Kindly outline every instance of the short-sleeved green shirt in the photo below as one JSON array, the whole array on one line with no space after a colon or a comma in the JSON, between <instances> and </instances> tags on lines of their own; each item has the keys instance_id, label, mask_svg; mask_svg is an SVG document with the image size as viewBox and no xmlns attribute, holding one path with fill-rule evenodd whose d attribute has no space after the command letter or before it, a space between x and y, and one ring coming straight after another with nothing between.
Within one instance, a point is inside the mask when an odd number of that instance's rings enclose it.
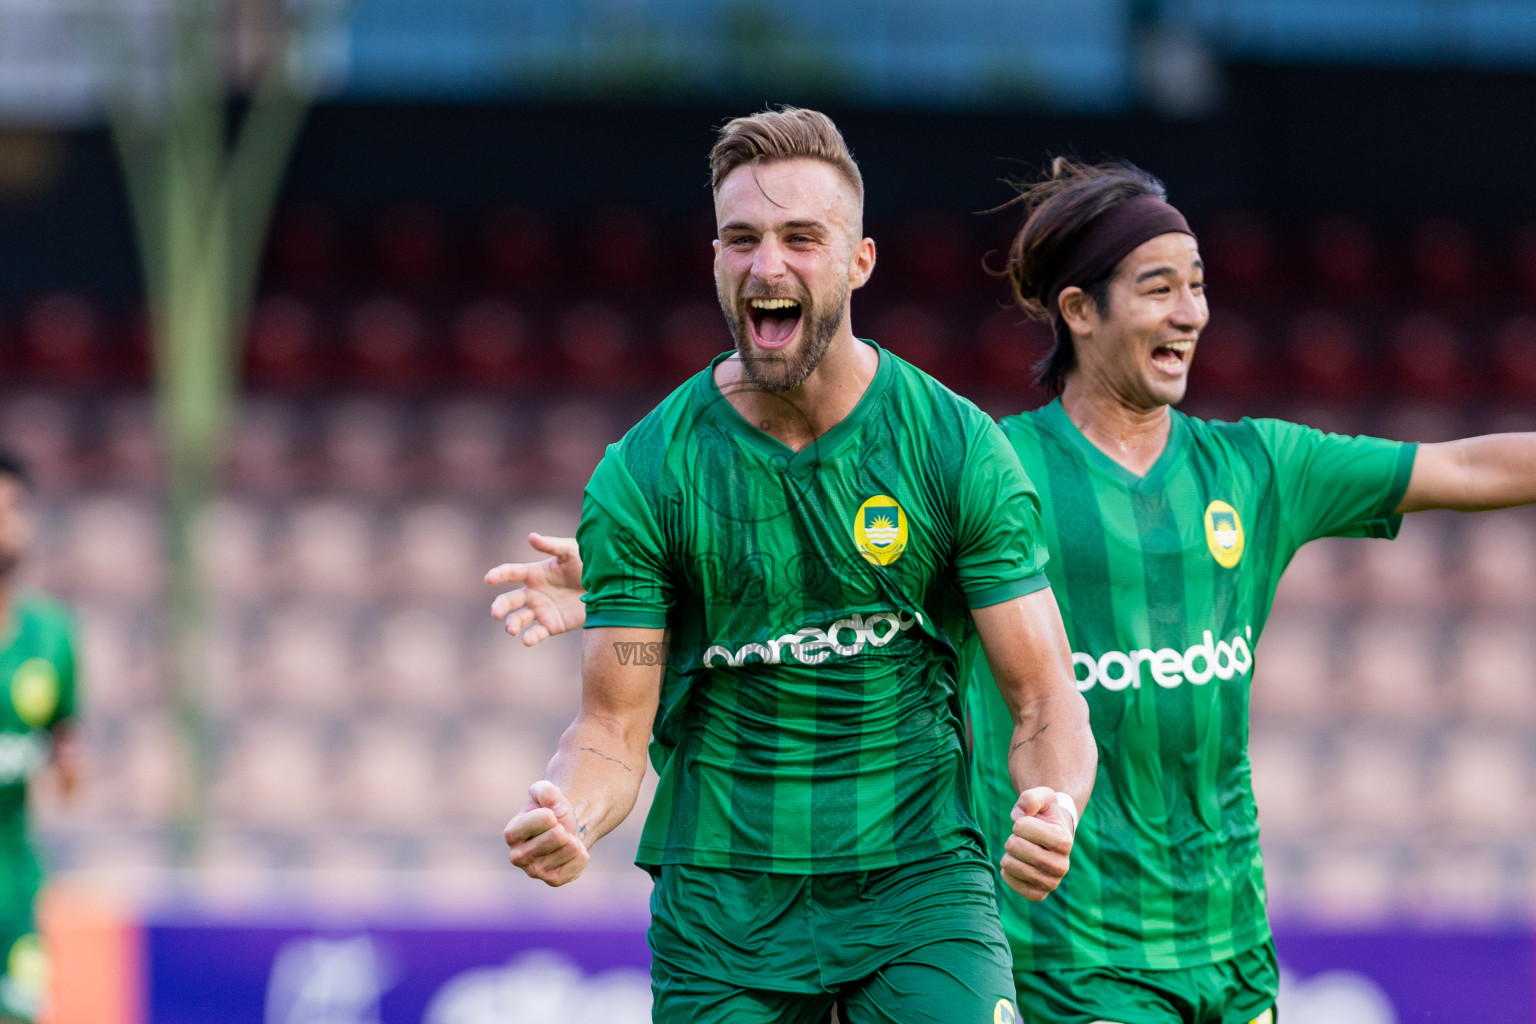
<instances>
[{"instance_id":1,"label":"short-sleeved green shirt","mask_svg":"<svg viewBox=\"0 0 1536 1024\"><path fill-rule=\"evenodd\" d=\"M580 530L589 627L633 626L668 629L668 661L650 754L661 778L639 849L640 865L679 864L805 874L867 870L906 864L949 850L982 847L969 804L957 679L958 628L968 608L995 604L1045 588L1038 502L1014 454L987 415L908 363L878 348L879 367L863 398L846 418L798 453L743 419L717 389L713 365L686 383L607 451L586 491ZM656 652L636 648L619 657L652 658Z\"/></svg>"},{"instance_id":2,"label":"short-sleeved green shirt","mask_svg":"<svg viewBox=\"0 0 1536 1024\"><path fill-rule=\"evenodd\" d=\"M0 917L27 914L41 875L29 841L26 808L26 787L34 775L47 763L51 748L51 729L76 715L75 667L72 619L62 606L41 596L23 595L15 600L4 646L0 650L0 729Z\"/></svg>"},{"instance_id":3,"label":"short-sleeved green shirt","mask_svg":"<svg viewBox=\"0 0 1536 1024\"><path fill-rule=\"evenodd\" d=\"M1138 478L1091 445L1055 401L1041 410L1005 419L1001 426L1039 490L1050 559L1047 571L1068 632L1079 689L1088 701L1100 762L1092 799L1080 824L1071 870L1056 893L1038 905L1002 891L1003 920L1019 971L1090 967L1174 969L1221 961L1268 939L1258 826L1247 757L1249 689L1255 653L1281 573L1302 544L1324 535L1391 538L1402 520L1393 512L1405 493L1417 448L1410 444L1335 435L1280 421L1205 422L1174 412L1168 448L1146 475ZM1005 766L1011 724L978 650L966 649L967 701L978 744L974 766L979 820L994 846L1005 836L1015 795Z\"/></svg>"}]
</instances>

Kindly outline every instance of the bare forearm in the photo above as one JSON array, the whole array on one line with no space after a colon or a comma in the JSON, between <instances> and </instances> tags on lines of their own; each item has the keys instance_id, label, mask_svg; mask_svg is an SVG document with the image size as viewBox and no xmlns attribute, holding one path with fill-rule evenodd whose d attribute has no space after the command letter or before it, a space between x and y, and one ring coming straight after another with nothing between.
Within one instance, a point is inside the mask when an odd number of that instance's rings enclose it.
<instances>
[{"instance_id":1,"label":"bare forearm","mask_svg":"<svg viewBox=\"0 0 1536 1024\"><path fill-rule=\"evenodd\" d=\"M1536 503L1536 432L1488 435L1420 446L1410 483L1398 511L1404 513L1437 508L1464 511L1482 511Z\"/></svg>"},{"instance_id":2,"label":"bare forearm","mask_svg":"<svg viewBox=\"0 0 1536 1024\"><path fill-rule=\"evenodd\" d=\"M579 826L578 835L589 846L618 826L635 806L647 760L644 738L637 744L619 724L582 713L566 730L547 769L546 778L557 785L570 801Z\"/></svg>"},{"instance_id":3,"label":"bare forearm","mask_svg":"<svg viewBox=\"0 0 1536 1024\"><path fill-rule=\"evenodd\" d=\"M1015 789L1020 792L1042 786L1070 794L1080 809L1086 807L1096 774L1097 748L1090 729L1086 703L1078 693L1070 691L1064 694L1054 693L1022 706L1016 716L1009 754L1009 770Z\"/></svg>"}]
</instances>

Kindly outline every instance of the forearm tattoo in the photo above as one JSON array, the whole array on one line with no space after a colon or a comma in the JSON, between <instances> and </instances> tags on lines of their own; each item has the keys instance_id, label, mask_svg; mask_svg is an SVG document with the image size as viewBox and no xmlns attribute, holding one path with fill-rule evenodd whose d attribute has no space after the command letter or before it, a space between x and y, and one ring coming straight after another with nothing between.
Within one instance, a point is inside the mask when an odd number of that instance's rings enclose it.
<instances>
[{"instance_id":1,"label":"forearm tattoo","mask_svg":"<svg viewBox=\"0 0 1536 1024\"><path fill-rule=\"evenodd\" d=\"M1019 749L1024 746L1033 742L1049 728L1049 722L1039 728L1035 733L1028 737L1013 744L1010 750L1010 753Z\"/></svg>"},{"instance_id":2,"label":"forearm tattoo","mask_svg":"<svg viewBox=\"0 0 1536 1024\"><path fill-rule=\"evenodd\" d=\"M594 747L588 747L579 748L584 752L589 752L605 760L618 765L628 773L633 774L633 770L624 762Z\"/></svg>"}]
</instances>

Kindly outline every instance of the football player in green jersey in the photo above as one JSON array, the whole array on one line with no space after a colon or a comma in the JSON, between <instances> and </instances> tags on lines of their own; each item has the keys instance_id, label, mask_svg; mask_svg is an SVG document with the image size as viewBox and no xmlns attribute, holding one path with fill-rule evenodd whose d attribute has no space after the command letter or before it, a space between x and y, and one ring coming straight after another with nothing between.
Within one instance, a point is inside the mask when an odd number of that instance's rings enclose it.
<instances>
[{"instance_id":1,"label":"football player in green jersey","mask_svg":"<svg viewBox=\"0 0 1536 1024\"><path fill-rule=\"evenodd\" d=\"M651 929L655 1021L822 1022L836 1002L848 1024L1016 1020L1009 956L998 923L992 870L971 812L957 662L962 632L974 628L1016 729L1005 759L1019 790L997 846L1009 886L1040 899L1065 875L1077 818L1094 778L1094 748L1055 603L1044 584L1038 503L1009 446L986 415L898 357L852 335L847 300L874 270L874 244L862 234L862 180L841 136L824 114L787 108L729 122L711 154L717 218L716 284L737 351L717 357L610 448L587 486L580 528L586 599L581 710L505 835L513 864L553 886L571 882L589 861L589 848L633 809L648 753L661 778L637 858L654 876Z\"/></svg>"},{"instance_id":2,"label":"football player in green jersey","mask_svg":"<svg viewBox=\"0 0 1536 1024\"><path fill-rule=\"evenodd\" d=\"M61 790L68 796L78 782L78 752L69 730L76 711L72 627L69 615L54 602L38 596L17 593L13 582L32 535L27 506L28 481L22 462L0 452L0 622L5 636L0 654L0 760L0 1022L32 1022L38 1018L46 987L47 961L37 933L33 908L41 883L41 871L30 840L26 813L27 785L49 763L54 767Z\"/></svg>"},{"instance_id":3,"label":"football player in green jersey","mask_svg":"<svg viewBox=\"0 0 1536 1024\"><path fill-rule=\"evenodd\" d=\"M1536 437L1524 433L1421 445L1330 435L1282 421L1205 422L1175 412L1207 314L1199 246L1155 179L1128 165L1089 167L1058 160L1049 179L1024 192L1027 220L1010 253L1009 274L1022 307L1052 323L1057 344L1042 369L1042 382L1057 398L1041 410L1005 419L1001 425L1039 491L1050 557L1046 570L1069 632L1078 687L1088 700L1100 757L1094 804L1078 831L1072 872L1047 902L1031 903L999 891L1024 1021L1075 1024L1229 1024L1272 1020L1279 976L1265 912L1262 869L1246 751L1248 695L1256 648L1281 572L1302 543L1321 536L1392 537L1405 513L1432 508L1483 510L1536 502ZM502 596L494 609L531 644L579 615L579 556L569 540L539 538L546 562L502 567L497 579L527 587ZM973 765L978 814L989 837L1011 812L1010 787L999 767L1011 735L982 660L968 646L966 694L977 747Z\"/></svg>"},{"instance_id":4,"label":"football player in green jersey","mask_svg":"<svg viewBox=\"0 0 1536 1024\"><path fill-rule=\"evenodd\" d=\"M1078 688L1088 700L1100 756L1094 806L1081 823L1072 873L1048 902L1034 905L1000 894L1024 1021L1055 1024L1236 1024L1273 1020L1278 971L1266 917L1258 827L1247 758L1249 688L1255 652L1281 574L1302 543L1324 536L1394 537L1405 513L1425 509L1488 510L1536 501L1536 434L1513 434L1420 445L1333 435L1277 420L1203 421L1175 412L1208 311L1198 242L1155 178L1129 165L1089 166L1059 159L1046 179L1021 190L1027 218L1011 249L1007 273L1020 306L1052 324L1056 346L1042 366L1042 383L1054 399L1045 407L1000 423L1039 491L1051 556L1047 569L1071 639ZM973 765L982 824L1006 820L996 763L1009 742L996 705L982 689L989 673L983 659L971 657L967 701L977 743Z\"/></svg>"}]
</instances>

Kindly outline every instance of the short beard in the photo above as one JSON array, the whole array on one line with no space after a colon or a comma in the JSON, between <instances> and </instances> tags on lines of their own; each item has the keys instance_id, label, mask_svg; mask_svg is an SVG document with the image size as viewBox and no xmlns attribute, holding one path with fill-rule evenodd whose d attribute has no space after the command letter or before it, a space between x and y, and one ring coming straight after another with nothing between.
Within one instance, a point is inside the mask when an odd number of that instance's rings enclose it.
<instances>
[{"instance_id":1,"label":"short beard","mask_svg":"<svg viewBox=\"0 0 1536 1024\"><path fill-rule=\"evenodd\" d=\"M722 296L722 306L740 358L746 383L755 389L777 393L791 391L803 385L825 356L844 318L849 294L844 290L834 307L802 320L802 343L795 352L765 354L754 351L749 322L736 311L726 307Z\"/></svg>"}]
</instances>

